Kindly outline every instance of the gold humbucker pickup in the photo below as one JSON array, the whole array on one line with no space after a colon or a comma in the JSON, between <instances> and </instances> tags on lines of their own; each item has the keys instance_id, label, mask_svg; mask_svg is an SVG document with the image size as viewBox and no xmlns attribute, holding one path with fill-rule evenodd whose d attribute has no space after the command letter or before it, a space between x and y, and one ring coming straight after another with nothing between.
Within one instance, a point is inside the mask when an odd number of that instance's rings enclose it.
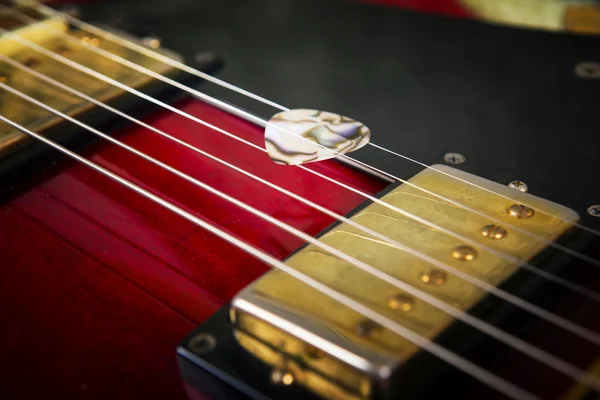
<instances>
[{"instance_id":1,"label":"gold humbucker pickup","mask_svg":"<svg viewBox=\"0 0 600 400\"><path fill-rule=\"evenodd\" d=\"M401 366L421 350L410 342L367 320L361 315L278 270L273 270L239 293L232 302L230 316L236 340L247 350L273 368L273 377L287 384L294 382L327 399L370 399L377 387L385 384ZM411 183L486 214L502 222L493 224L490 220L427 194L412 186L401 184L380 198L386 202L479 243L527 262L547 247L547 241L554 241L573 227L580 217L574 211L546 200L443 165L433 166L447 175L428 168L410 179ZM286 263L425 337L433 340L455 321L451 316L311 244L292 255ZM355 228L342 223L320 236L320 240L397 278L461 310L469 310L487 295L483 290L387 243L374 238ZM353 215L351 220L497 287L518 270L520 265L480 249L467 246L459 240L401 215L377 203L371 203ZM545 239L541 240L513 230L510 225ZM488 189L491 193L468 184L464 180ZM515 202L494 194L494 192L513 198Z\"/></svg>"},{"instance_id":2,"label":"gold humbucker pickup","mask_svg":"<svg viewBox=\"0 0 600 400\"><path fill-rule=\"evenodd\" d=\"M114 42L95 36L69 25L65 19L58 17L50 17L37 10L35 2L22 2L20 6L0 8L0 27L25 40L133 88L142 89L154 80L150 76L118 63L90 50L94 47L105 50L157 73L168 75L175 72L173 67ZM7 34L0 33L0 55L7 57L45 76L61 83L101 102L109 102L124 95L124 90L76 69L31 48ZM56 110L71 116L81 115L99 107L74 94L55 86L8 62L0 59L0 82L42 102ZM0 90L0 114L33 131L44 132L50 128L55 128L64 121L54 114L6 90ZM28 136L8 125L0 122L0 160L31 141ZM152 50L181 62L178 56L161 48L157 48L156 41L147 45ZM119 31L118 36L133 40Z\"/></svg>"}]
</instances>

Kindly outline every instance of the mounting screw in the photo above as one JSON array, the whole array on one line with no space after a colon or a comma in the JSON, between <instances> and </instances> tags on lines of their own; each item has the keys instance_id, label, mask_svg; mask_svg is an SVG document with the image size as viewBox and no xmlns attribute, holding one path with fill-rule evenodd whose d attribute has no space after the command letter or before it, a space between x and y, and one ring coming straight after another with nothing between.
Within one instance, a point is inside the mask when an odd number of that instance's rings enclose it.
<instances>
[{"instance_id":1,"label":"mounting screw","mask_svg":"<svg viewBox=\"0 0 600 400\"><path fill-rule=\"evenodd\" d=\"M144 45L153 49L157 49L160 48L161 44L161 39L156 36L149 36L142 39L142 42Z\"/></svg>"},{"instance_id":2,"label":"mounting screw","mask_svg":"<svg viewBox=\"0 0 600 400\"><path fill-rule=\"evenodd\" d=\"M216 344L216 339L211 335L202 333L192 337L188 343L189 348L195 353L199 355L205 354L211 351L215 348Z\"/></svg>"},{"instance_id":3,"label":"mounting screw","mask_svg":"<svg viewBox=\"0 0 600 400\"><path fill-rule=\"evenodd\" d=\"M507 234L507 231L503 228L497 225L491 224L492 225L487 225L482 228L481 230L481 234L485 237L492 239L500 239L504 238Z\"/></svg>"},{"instance_id":4,"label":"mounting screw","mask_svg":"<svg viewBox=\"0 0 600 400\"><path fill-rule=\"evenodd\" d=\"M408 312L412 310L414 306L414 300L411 296L399 294L388 299L387 304L389 308L396 310L400 310L404 312Z\"/></svg>"},{"instance_id":5,"label":"mounting screw","mask_svg":"<svg viewBox=\"0 0 600 400\"><path fill-rule=\"evenodd\" d=\"M592 205L587 209L589 214L592 216L596 217L600 217L600 205Z\"/></svg>"},{"instance_id":6,"label":"mounting screw","mask_svg":"<svg viewBox=\"0 0 600 400\"><path fill-rule=\"evenodd\" d=\"M447 280L447 275L445 272L433 269L427 273L421 274L420 279L423 283L428 284L435 286L440 286L444 284Z\"/></svg>"},{"instance_id":7,"label":"mounting screw","mask_svg":"<svg viewBox=\"0 0 600 400\"><path fill-rule=\"evenodd\" d=\"M516 180L511 182L507 185L511 188L516 189L522 192L527 192L528 190L528 186L524 182L519 180Z\"/></svg>"},{"instance_id":8,"label":"mounting screw","mask_svg":"<svg viewBox=\"0 0 600 400\"><path fill-rule=\"evenodd\" d=\"M465 261L470 261L474 260L477 256L477 251L471 247L469 246L458 246L452 250L452 255L455 259Z\"/></svg>"},{"instance_id":9,"label":"mounting screw","mask_svg":"<svg viewBox=\"0 0 600 400\"><path fill-rule=\"evenodd\" d=\"M444 160L446 163L456 165L464 163L466 160L465 156L459 153L446 153L444 156Z\"/></svg>"},{"instance_id":10,"label":"mounting screw","mask_svg":"<svg viewBox=\"0 0 600 400\"><path fill-rule=\"evenodd\" d=\"M287 386L291 385L294 381L294 376L289 371L276 368L272 370L271 377L271 382L274 384L281 384Z\"/></svg>"},{"instance_id":11,"label":"mounting screw","mask_svg":"<svg viewBox=\"0 0 600 400\"><path fill-rule=\"evenodd\" d=\"M80 39L80 42L85 45L90 45L96 47L98 47L100 44L100 39L96 37L92 36L85 36Z\"/></svg>"},{"instance_id":12,"label":"mounting screw","mask_svg":"<svg viewBox=\"0 0 600 400\"><path fill-rule=\"evenodd\" d=\"M576 76L583 78L600 79L600 63L596 62L580 62L575 67L575 72Z\"/></svg>"},{"instance_id":13,"label":"mounting screw","mask_svg":"<svg viewBox=\"0 0 600 400\"><path fill-rule=\"evenodd\" d=\"M508 214L519 219L526 219L532 217L534 214L534 210L524 205L519 204L515 204L508 208Z\"/></svg>"}]
</instances>

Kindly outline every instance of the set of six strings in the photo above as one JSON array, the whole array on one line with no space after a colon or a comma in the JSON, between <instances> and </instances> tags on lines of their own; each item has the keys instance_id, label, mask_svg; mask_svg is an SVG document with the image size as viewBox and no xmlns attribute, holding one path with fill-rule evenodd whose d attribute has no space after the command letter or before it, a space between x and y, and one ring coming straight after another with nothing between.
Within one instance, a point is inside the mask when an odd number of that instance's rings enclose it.
<instances>
[{"instance_id":1,"label":"set of six strings","mask_svg":"<svg viewBox=\"0 0 600 400\"><path fill-rule=\"evenodd\" d=\"M575 367L531 345L465 313L411 286L321 242L304 233L221 192L62 113L2 83L2 88L86 129L155 164L249 211L254 214L368 272L442 310L470 325L548 365L585 384L598 390L600 386L598 379ZM3 121L42 141L156 202L185 218L205 228L262 260L274 267L279 268L330 296L385 327L444 359L459 368L512 397L519 398L533 398L530 394L453 354L424 338L323 285L309 277L291 269L272 257L248 245L171 204L31 131L1 116ZM510 294L502 291L463 272L429 257L313 203L192 146L37 72L5 56L1 56L2 60L93 103L105 108L140 125L263 183L341 221L352 225L373 236L462 278L498 296L600 346L600 337L596 334ZM234 138L232 134L171 107L129 87L8 32L3 31L6 35L39 52L104 81L119 87ZM85 46L89 50L94 51L115 61L162 80L168 80L162 76L101 49ZM73 18L63 15L76 25L99 36L112 40L112 35ZM598 300L597 294L554 276L546 274L551 279ZM169 80L177 86L202 98L207 96L188 87ZM244 93L249 93L207 75L214 82ZM138 45L116 37L120 43L136 50ZM337 183L373 200L379 200L345 185ZM159 60L178 67L179 63L166 58ZM422 222L444 233L444 229L426 221ZM64 34L66 38L81 46L80 40ZM301 166L305 169L335 183L332 179ZM164 57L139 46L156 58ZM248 94L255 99L274 104L253 94ZM264 152L264 149L249 142L244 142ZM185 65L183 70L192 70L197 74L201 73ZM520 260L510 257L511 261L523 264ZM206 98L214 103L219 101L212 98ZM393 208L398 212L409 214L402 210ZM467 239L454 234L456 238ZM55 13L50 8L45 11ZM478 248L482 246L473 242ZM442 197L447 202L453 202Z\"/></svg>"}]
</instances>

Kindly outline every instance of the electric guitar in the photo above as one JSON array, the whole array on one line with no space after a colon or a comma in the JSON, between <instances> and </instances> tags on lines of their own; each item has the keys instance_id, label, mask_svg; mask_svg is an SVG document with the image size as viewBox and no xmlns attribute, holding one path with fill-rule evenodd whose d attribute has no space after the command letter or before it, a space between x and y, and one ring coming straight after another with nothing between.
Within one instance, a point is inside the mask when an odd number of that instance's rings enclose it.
<instances>
[{"instance_id":1,"label":"electric guitar","mask_svg":"<svg viewBox=\"0 0 600 400\"><path fill-rule=\"evenodd\" d=\"M304 0L153 1L91 2L76 8L22 1L0 1L0 317L0 389L2 398L351 399L440 398L593 399L600 389L600 217L598 110L600 102L600 39L589 29L568 33L491 25L469 19L454 5L450 17L357 2Z\"/></svg>"}]
</instances>

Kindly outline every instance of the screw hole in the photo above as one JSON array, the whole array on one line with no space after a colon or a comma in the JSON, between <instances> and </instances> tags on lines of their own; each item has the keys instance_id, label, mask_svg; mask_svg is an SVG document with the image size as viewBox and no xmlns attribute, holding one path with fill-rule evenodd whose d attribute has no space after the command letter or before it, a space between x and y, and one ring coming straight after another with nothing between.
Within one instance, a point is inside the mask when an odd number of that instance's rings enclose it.
<instances>
[{"instance_id":1,"label":"screw hole","mask_svg":"<svg viewBox=\"0 0 600 400\"><path fill-rule=\"evenodd\" d=\"M596 62L580 62L575 67L575 72L576 76L583 78L600 79L600 63Z\"/></svg>"},{"instance_id":2,"label":"screw hole","mask_svg":"<svg viewBox=\"0 0 600 400\"><path fill-rule=\"evenodd\" d=\"M446 163L456 165L464 163L466 160L465 156L459 153L446 153L444 156L444 160Z\"/></svg>"},{"instance_id":3,"label":"screw hole","mask_svg":"<svg viewBox=\"0 0 600 400\"><path fill-rule=\"evenodd\" d=\"M216 340L213 335L205 334L198 334L190 339L188 345L190 349L195 353L200 355L205 354L211 351L215 348L216 344Z\"/></svg>"}]
</instances>

